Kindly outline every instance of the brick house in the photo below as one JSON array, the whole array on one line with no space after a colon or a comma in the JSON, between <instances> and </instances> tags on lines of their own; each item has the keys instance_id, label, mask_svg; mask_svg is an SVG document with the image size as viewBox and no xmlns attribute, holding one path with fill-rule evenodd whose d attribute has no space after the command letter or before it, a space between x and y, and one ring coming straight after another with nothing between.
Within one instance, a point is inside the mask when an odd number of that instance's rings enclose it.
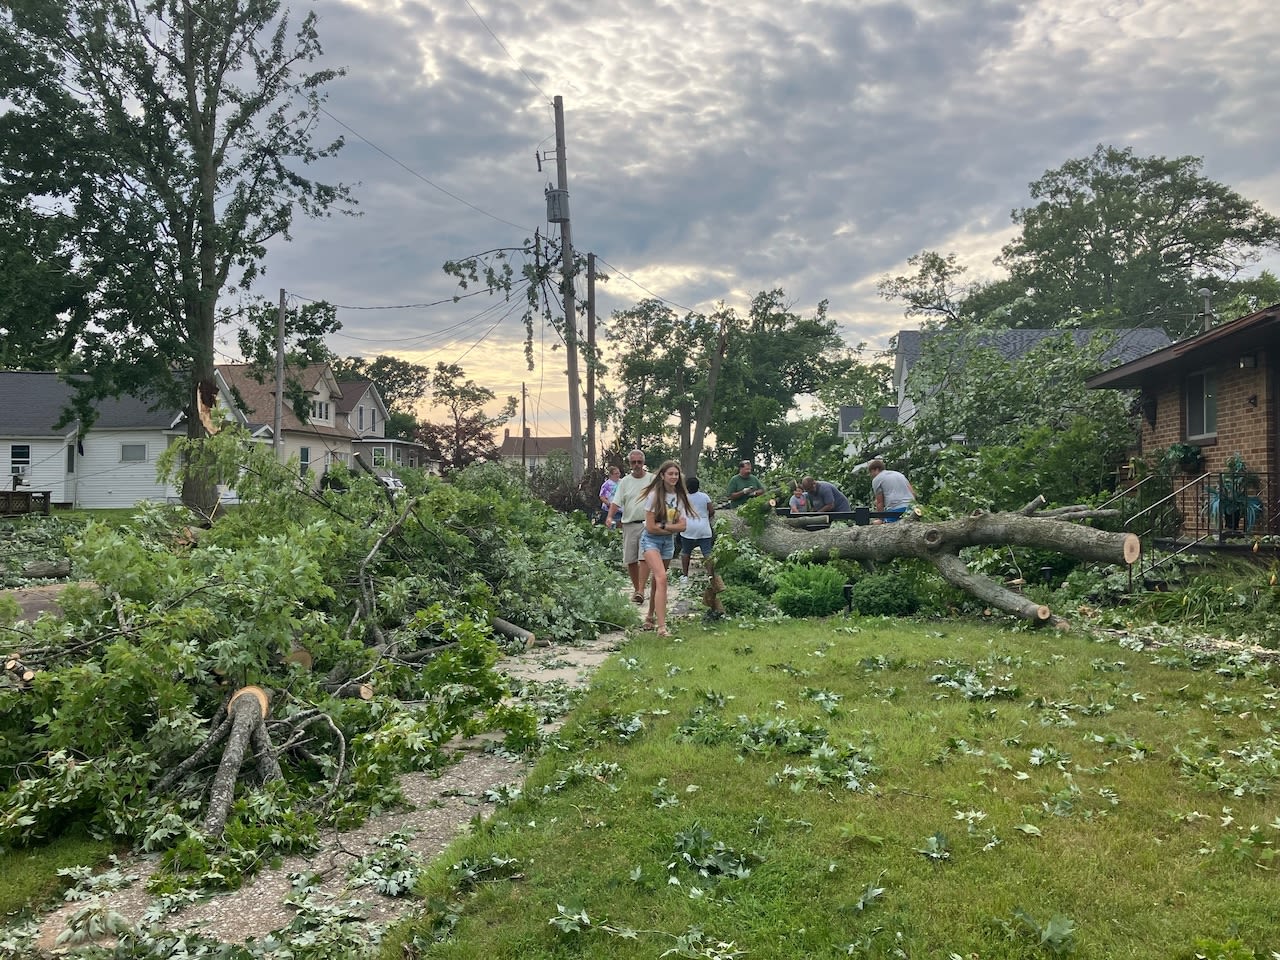
<instances>
[{"instance_id":1,"label":"brick house","mask_svg":"<svg viewBox=\"0 0 1280 960\"><path fill-rule=\"evenodd\" d=\"M1253 533L1280 532L1277 490L1280 467L1280 303L1221 325L1089 378L1089 388L1138 389L1141 418L1139 453L1150 464L1175 442L1200 447L1204 462L1199 481L1188 474L1179 504L1185 536L1213 525L1212 492L1235 453L1244 459L1250 476L1250 495L1256 499L1259 512L1250 525Z\"/></svg>"}]
</instances>

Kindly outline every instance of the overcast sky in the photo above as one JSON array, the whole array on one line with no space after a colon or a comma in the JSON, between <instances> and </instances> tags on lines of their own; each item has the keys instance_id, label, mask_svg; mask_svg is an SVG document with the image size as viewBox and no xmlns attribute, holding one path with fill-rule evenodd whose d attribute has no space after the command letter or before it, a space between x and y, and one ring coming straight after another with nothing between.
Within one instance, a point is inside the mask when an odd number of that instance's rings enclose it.
<instances>
[{"instance_id":1,"label":"overcast sky","mask_svg":"<svg viewBox=\"0 0 1280 960\"><path fill-rule=\"evenodd\" d=\"M319 178L355 183L361 216L298 223L292 243L271 248L264 291L337 302L343 330L330 344L340 355L394 354L424 364L459 362L470 376L506 397L529 385L528 415L534 434L567 434L563 351L551 353L554 333L538 331L535 371L525 369L518 311L486 298L396 310L351 309L433 302L459 292L441 263L548 232L543 188L555 178L554 159L537 169L534 154L554 150L553 96L564 97L573 241L579 252L596 252L611 280L597 287L600 318L654 294L684 309L710 310L720 300L744 310L754 292L780 286L803 314L825 298L847 341L882 348L904 320L876 295L876 280L924 249L958 253L975 278L995 275L992 260L1011 235L1010 210L1029 202L1028 182L1103 143L1150 155L1204 157L1204 172L1280 215L1280 18L1270 0L1065 0L892 2L741 0L444 0L417 2L317 0L325 66L345 67L348 75L332 84L319 137L345 134L348 143L337 159L313 168Z\"/></svg>"}]
</instances>

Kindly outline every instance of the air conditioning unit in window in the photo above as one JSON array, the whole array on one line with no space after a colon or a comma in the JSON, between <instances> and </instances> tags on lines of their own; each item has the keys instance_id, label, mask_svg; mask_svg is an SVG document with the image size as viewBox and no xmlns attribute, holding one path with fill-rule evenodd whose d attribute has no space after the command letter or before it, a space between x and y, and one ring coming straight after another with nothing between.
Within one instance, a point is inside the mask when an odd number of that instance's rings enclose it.
<instances>
[{"instance_id":1,"label":"air conditioning unit in window","mask_svg":"<svg viewBox=\"0 0 1280 960\"><path fill-rule=\"evenodd\" d=\"M11 474L15 476L26 476L28 467L24 464L13 464L11 467Z\"/></svg>"}]
</instances>

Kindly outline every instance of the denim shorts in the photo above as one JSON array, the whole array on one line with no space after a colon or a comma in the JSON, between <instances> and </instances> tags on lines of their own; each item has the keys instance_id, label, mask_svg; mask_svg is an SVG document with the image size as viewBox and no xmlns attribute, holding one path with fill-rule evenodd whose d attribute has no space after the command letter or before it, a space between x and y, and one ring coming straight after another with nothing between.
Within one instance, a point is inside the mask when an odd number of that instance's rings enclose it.
<instances>
[{"instance_id":1,"label":"denim shorts","mask_svg":"<svg viewBox=\"0 0 1280 960\"><path fill-rule=\"evenodd\" d=\"M642 555L650 550L657 550L663 560L671 560L674 555L674 535L653 535L646 530L640 536L640 549Z\"/></svg>"},{"instance_id":2,"label":"denim shorts","mask_svg":"<svg viewBox=\"0 0 1280 960\"><path fill-rule=\"evenodd\" d=\"M700 548L701 555L704 559L710 556L713 543L713 537L697 538L692 539L685 537L682 541L682 546L681 551L684 556L691 556L695 547Z\"/></svg>"}]
</instances>

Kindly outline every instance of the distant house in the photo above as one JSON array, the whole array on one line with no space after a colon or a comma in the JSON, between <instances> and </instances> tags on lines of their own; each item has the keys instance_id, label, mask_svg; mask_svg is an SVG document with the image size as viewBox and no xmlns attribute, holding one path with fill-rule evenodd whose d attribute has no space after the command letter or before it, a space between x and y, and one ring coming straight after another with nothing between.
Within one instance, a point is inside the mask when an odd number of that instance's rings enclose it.
<instances>
[{"instance_id":1,"label":"distant house","mask_svg":"<svg viewBox=\"0 0 1280 960\"><path fill-rule=\"evenodd\" d=\"M1217 475L1228 468L1228 460L1238 452L1257 481L1249 494L1257 499L1264 515L1253 518L1254 525L1280 532L1277 480L1280 474L1280 308L1277 304L1228 322L1091 377L1086 383L1090 388L1138 389L1141 418L1140 451L1153 458L1174 443L1198 446L1203 454L1203 471ZM1207 514L1206 503L1181 504L1185 525Z\"/></svg>"},{"instance_id":2,"label":"distant house","mask_svg":"<svg viewBox=\"0 0 1280 960\"><path fill-rule=\"evenodd\" d=\"M526 427L523 435L512 436L510 430L504 430L504 437L498 452L501 458L525 463L526 473L536 467L545 466L552 453L561 452L568 456L572 456L572 438L568 436L558 437L532 437Z\"/></svg>"},{"instance_id":3,"label":"distant house","mask_svg":"<svg viewBox=\"0 0 1280 960\"><path fill-rule=\"evenodd\" d=\"M415 441L387 437L385 431L389 413L374 384L367 381L343 381L338 384L341 396L334 402L341 421L354 433L353 450L380 475L404 467L438 471L439 464L429 458L425 446Z\"/></svg>"},{"instance_id":4,"label":"distant house","mask_svg":"<svg viewBox=\"0 0 1280 960\"><path fill-rule=\"evenodd\" d=\"M169 445L188 434L183 412L127 396L97 402L97 418L82 438L78 419L55 429L75 390L53 373L0 371L0 478L11 489L23 488L50 492L52 504L63 507L96 508L129 507L142 500L172 501L180 495L175 486L157 481L157 458ZM219 379L219 406L234 410L224 384Z\"/></svg>"},{"instance_id":5,"label":"distant house","mask_svg":"<svg viewBox=\"0 0 1280 960\"><path fill-rule=\"evenodd\" d=\"M1069 333L1076 347L1084 347L1097 333L1112 333L1116 339L1100 356L1100 364L1126 363L1165 347L1170 343L1168 336L1161 330L1152 327L1105 331L1100 330L1026 329L994 330L980 334L977 338L980 345L996 350L1006 361L1018 360L1040 345ZM912 373L924 353L927 341L942 334L933 331L903 330L897 334L895 347L893 385L897 399L897 423L908 424L916 417L919 408L908 394ZM932 389L941 389L943 385L938 385Z\"/></svg>"},{"instance_id":6,"label":"distant house","mask_svg":"<svg viewBox=\"0 0 1280 960\"><path fill-rule=\"evenodd\" d=\"M125 396L96 403L97 418L82 438L79 420L54 429L75 389L52 373L0 371L0 485L49 492L53 505L89 508L129 507L143 500L176 500L181 491L156 480L156 459L169 445L188 434L184 412ZM328 365L320 364L290 371L304 386L310 402L309 421L300 420L288 402L283 405L281 433L285 457L298 456L301 469L320 475L335 461L351 466L357 451L376 474L389 478L400 468L432 468L422 444L385 437L387 410L374 384L364 381L339 384ZM217 409L262 443L272 443L275 400L274 384L257 383L245 364L216 367Z\"/></svg>"}]
</instances>

